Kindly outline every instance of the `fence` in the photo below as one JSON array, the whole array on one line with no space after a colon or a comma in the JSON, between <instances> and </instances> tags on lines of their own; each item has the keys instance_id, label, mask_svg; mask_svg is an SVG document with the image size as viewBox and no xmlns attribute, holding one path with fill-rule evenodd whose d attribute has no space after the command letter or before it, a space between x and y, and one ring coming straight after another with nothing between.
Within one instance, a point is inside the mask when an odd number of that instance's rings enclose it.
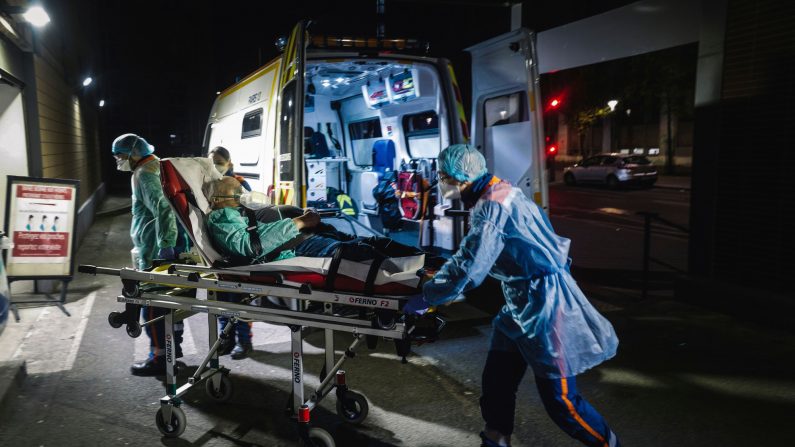
<instances>
[{"instance_id":1,"label":"fence","mask_svg":"<svg viewBox=\"0 0 795 447\"><path fill-rule=\"evenodd\" d=\"M636 214L644 216L643 262L642 285L642 299L647 298L649 281L649 273L651 262L678 273L685 274L684 270L651 256L651 245L652 223L656 222L689 235L691 231L687 228L672 222L664 218L660 217L658 213L641 211Z\"/></svg>"}]
</instances>

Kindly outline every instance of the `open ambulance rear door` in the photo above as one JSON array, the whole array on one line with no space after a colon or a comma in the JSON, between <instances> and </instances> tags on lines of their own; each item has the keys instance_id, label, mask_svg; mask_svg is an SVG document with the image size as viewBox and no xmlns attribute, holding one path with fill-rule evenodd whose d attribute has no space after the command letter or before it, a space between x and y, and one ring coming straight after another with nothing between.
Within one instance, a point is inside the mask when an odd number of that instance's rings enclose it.
<instances>
[{"instance_id":1,"label":"open ambulance rear door","mask_svg":"<svg viewBox=\"0 0 795 447\"><path fill-rule=\"evenodd\" d=\"M303 158L304 79L306 50L306 21L301 21L293 28L284 51L279 80L279 98L277 132L277 140L275 184L275 203L306 207Z\"/></svg>"},{"instance_id":2,"label":"open ambulance rear door","mask_svg":"<svg viewBox=\"0 0 795 447\"><path fill-rule=\"evenodd\" d=\"M535 45L535 34L526 29L522 28L491 39L466 49L472 56L472 142L485 156L490 172L522 189L525 194L546 210L548 206L548 196L544 162L543 118L540 106L539 76Z\"/></svg>"}]
</instances>

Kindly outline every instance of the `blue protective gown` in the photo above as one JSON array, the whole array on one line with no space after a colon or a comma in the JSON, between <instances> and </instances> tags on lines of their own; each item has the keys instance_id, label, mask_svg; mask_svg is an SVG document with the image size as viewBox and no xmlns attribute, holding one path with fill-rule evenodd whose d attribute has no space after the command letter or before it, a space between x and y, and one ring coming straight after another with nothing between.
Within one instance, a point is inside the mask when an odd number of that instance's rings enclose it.
<instances>
[{"instance_id":1,"label":"blue protective gown","mask_svg":"<svg viewBox=\"0 0 795 447\"><path fill-rule=\"evenodd\" d=\"M156 156L152 155L141 160L135 168L131 179L132 193L132 220L130 232L133 243L139 250L139 263L138 268L143 270L151 267L153 260L157 255L160 248L175 247L177 238L177 227L176 218L168 202L163 193L160 177L160 162Z\"/></svg>"},{"instance_id":2,"label":"blue protective gown","mask_svg":"<svg viewBox=\"0 0 795 447\"><path fill-rule=\"evenodd\" d=\"M212 211L208 217L206 223L214 245L218 249L227 254L251 259L251 263L259 262L270 252L299 235L299 230L291 218L283 219L270 223L256 222L261 245L261 251L257 257L251 243L247 218L241 215L238 208L227 207ZM283 250L276 260L288 259L295 256L294 250Z\"/></svg>"},{"instance_id":3,"label":"blue protective gown","mask_svg":"<svg viewBox=\"0 0 795 447\"><path fill-rule=\"evenodd\" d=\"M593 308L570 274L568 253L570 241L554 233L551 224L543 210L527 198L522 191L506 182L499 182L486 189L471 211L471 228L457 252L424 287L424 297L434 306L453 300L462 293L477 286L489 275L501 281L506 302L494 320L495 328L516 342L520 350L524 351L535 375L548 378L557 378L574 376L614 356L619 341L610 323Z\"/></svg>"}]
</instances>

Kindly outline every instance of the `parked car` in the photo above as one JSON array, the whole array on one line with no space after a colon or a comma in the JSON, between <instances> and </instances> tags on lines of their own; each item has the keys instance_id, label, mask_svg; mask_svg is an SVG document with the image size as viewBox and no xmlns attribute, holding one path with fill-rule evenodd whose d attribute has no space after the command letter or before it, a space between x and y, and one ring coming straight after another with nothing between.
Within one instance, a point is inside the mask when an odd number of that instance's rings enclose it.
<instances>
[{"instance_id":1,"label":"parked car","mask_svg":"<svg viewBox=\"0 0 795 447\"><path fill-rule=\"evenodd\" d=\"M591 183L606 184L609 188L614 189L626 184L638 184L649 188L657 181L657 169L647 157L640 155L610 154L599 154L585 159L572 166L564 168L564 182L568 185Z\"/></svg>"}]
</instances>

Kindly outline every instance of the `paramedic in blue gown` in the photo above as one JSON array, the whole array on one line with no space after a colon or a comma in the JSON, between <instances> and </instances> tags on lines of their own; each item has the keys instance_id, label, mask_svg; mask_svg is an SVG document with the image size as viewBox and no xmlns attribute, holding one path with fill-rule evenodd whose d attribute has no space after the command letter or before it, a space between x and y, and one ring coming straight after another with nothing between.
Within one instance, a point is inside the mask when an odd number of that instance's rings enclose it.
<instances>
[{"instance_id":1,"label":"paramedic in blue gown","mask_svg":"<svg viewBox=\"0 0 795 447\"><path fill-rule=\"evenodd\" d=\"M160 179L160 162L158 157L153 154L155 148L143 138L134 134L124 134L115 139L112 145L112 151L119 171L132 172L131 184L132 190L132 219L130 232L133 243L140 253L135 268L148 271L153 265L154 259L173 260L185 248L180 239L175 215L164 196ZM146 332L150 340L150 354L147 360L133 364L131 368L132 374L142 376L165 375L165 320L160 320L154 324L146 326ZM183 323L174 323L175 350L176 358L182 357L181 347ZM146 306L142 310L144 317L147 321L167 313L167 309Z\"/></svg>"},{"instance_id":2,"label":"paramedic in blue gown","mask_svg":"<svg viewBox=\"0 0 795 447\"><path fill-rule=\"evenodd\" d=\"M459 144L448 147L439 155L439 181L443 196L450 199L460 198L471 214L471 227L456 253L423 287L423 295L409 302L403 311L420 312L429 305L440 305L454 300L461 294L479 285L488 274L501 281L505 303L494 320L492 337L482 377L481 413L486 425L481 435L483 447L508 446L514 427L516 392L527 367L531 368L540 397L548 414L561 429L587 446L611 447L620 445L617 438L604 419L579 393L575 376L613 357L617 351L618 340L611 324L593 308L570 274L569 240L555 233L546 214L519 189L487 172L484 157L472 146Z\"/></svg>"},{"instance_id":3,"label":"paramedic in blue gown","mask_svg":"<svg viewBox=\"0 0 795 447\"><path fill-rule=\"evenodd\" d=\"M234 324L234 328L229 338L224 339L219 350L219 355L225 355L230 354L231 359L238 360L243 359L247 357L253 349L252 338L252 323L238 320ZM216 169L221 175L235 178L246 191L252 191L249 183L241 176L235 174L230 152L224 146L217 146L208 152L208 156L212 161ZM216 292L217 299L220 301L231 302L240 302L241 295L225 292ZM219 316L218 320L219 334L229 321L229 317Z\"/></svg>"}]
</instances>

